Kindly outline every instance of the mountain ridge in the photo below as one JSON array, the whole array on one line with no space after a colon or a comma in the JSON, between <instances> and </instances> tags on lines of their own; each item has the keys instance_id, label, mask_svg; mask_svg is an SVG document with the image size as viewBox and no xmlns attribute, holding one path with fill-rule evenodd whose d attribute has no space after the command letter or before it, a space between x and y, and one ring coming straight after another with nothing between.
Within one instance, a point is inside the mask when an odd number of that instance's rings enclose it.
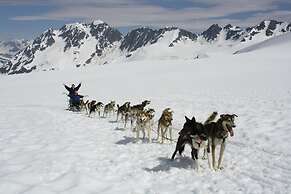
<instances>
[{"instance_id":1,"label":"mountain ridge","mask_svg":"<svg viewBox=\"0 0 291 194\"><path fill-rule=\"evenodd\" d=\"M147 27L138 28L128 32L125 36L120 32L101 20L96 20L89 23L78 23L66 24L59 29L48 29L35 39L21 51L16 54L13 58L0 67L0 72L7 74L29 73L35 70L43 71L60 69L69 67L77 67L97 64L101 65L115 61L134 60L141 60L145 58L156 58L160 59L169 58L177 58L181 57L186 59L197 58L201 54L201 50L206 50L217 45L225 47L239 45L238 50L245 47L291 31L291 25L286 22L280 22L273 20L265 20L254 26L243 28L229 24L222 26L214 24L200 34L195 33L176 27L167 27L158 29L154 29ZM204 52L202 55L207 56Z\"/></svg>"}]
</instances>

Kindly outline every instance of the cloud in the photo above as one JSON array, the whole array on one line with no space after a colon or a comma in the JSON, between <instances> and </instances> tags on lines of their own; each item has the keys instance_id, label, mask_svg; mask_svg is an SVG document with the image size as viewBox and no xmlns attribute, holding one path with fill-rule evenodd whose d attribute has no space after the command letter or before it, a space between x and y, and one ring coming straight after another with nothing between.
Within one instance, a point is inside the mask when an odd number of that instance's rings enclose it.
<instances>
[{"instance_id":1,"label":"cloud","mask_svg":"<svg viewBox=\"0 0 291 194\"><path fill-rule=\"evenodd\" d=\"M193 6L188 7L181 9L174 9L168 8L152 1L142 0L135 1L131 0L109 0L105 1L101 0L86 0L82 1L72 0L51 0L50 3L56 5L57 8L51 11L38 15L15 16L10 20L24 21L47 20L59 20L63 21L74 20L82 20L86 21L96 19L100 19L116 27L145 26L152 26L156 27L173 25L187 29L196 29L194 30L204 29L213 23L225 24L230 23L245 26L257 23L261 20L271 17L275 18L290 19L290 11L278 10L278 0L207 0L186 0L193 3ZM244 17L237 18L229 17L234 14L244 14ZM167 0L171 3L177 3L177 1ZM33 0L24 0L28 2L33 2ZM21 1L11 0L15 3ZM287 2L287 0L282 0L279 2ZM248 15L249 11L253 13Z\"/></svg>"},{"instance_id":2,"label":"cloud","mask_svg":"<svg viewBox=\"0 0 291 194\"><path fill-rule=\"evenodd\" d=\"M16 6L23 5L37 5L35 4L40 5L46 4L50 3L46 0L0 0L0 5L12 5Z\"/></svg>"}]
</instances>

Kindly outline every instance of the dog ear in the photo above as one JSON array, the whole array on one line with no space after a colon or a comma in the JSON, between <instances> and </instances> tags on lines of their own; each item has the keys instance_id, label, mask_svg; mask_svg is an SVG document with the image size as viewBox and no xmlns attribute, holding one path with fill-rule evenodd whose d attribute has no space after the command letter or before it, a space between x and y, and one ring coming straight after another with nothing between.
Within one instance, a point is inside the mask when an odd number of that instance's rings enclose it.
<instances>
[{"instance_id":1,"label":"dog ear","mask_svg":"<svg viewBox=\"0 0 291 194\"><path fill-rule=\"evenodd\" d=\"M192 121L186 116L185 115L186 122Z\"/></svg>"},{"instance_id":2,"label":"dog ear","mask_svg":"<svg viewBox=\"0 0 291 194\"><path fill-rule=\"evenodd\" d=\"M239 117L235 114L232 114L233 117Z\"/></svg>"},{"instance_id":3,"label":"dog ear","mask_svg":"<svg viewBox=\"0 0 291 194\"><path fill-rule=\"evenodd\" d=\"M196 120L194 116L193 116L191 121L196 123Z\"/></svg>"}]
</instances>

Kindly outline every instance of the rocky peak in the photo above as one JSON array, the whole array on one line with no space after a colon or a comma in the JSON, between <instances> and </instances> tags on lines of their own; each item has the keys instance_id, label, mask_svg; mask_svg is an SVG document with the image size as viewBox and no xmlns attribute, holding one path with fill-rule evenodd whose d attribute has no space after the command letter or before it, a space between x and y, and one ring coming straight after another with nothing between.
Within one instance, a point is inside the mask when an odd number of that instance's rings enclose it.
<instances>
[{"instance_id":1,"label":"rocky peak","mask_svg":"<svg viewBox=\"0 0 291 194\"><path fill-rule=\"evenodd\" d=\"M128 52L132 52L148 44L153 44L157 43L160 39L164 37L166 32L172 32L176 31L178 32L178 36L169 43L169 47L173 47L174 45L182 40L190 39L191 41L197 40L197 35L185 30L177 28L178 27L169 27L158 29L157 30L146 27L142 27L131 31L125 36L120 47L120 49L124 51L125 50Z\"/></svg>"},{"instance_id":2,"label":"rocky peak","mask_svg":"<svg viewBox=\"0 0 291 194\"><path fill-rule=\"evenodd\" d=\"M210 26L206 31L202 32L202 37L208 41L212 41L216 39L217 39L218 36L222 30L222 26L221 28L218 24L214 24Z\"/></svg>"}]
</instances>

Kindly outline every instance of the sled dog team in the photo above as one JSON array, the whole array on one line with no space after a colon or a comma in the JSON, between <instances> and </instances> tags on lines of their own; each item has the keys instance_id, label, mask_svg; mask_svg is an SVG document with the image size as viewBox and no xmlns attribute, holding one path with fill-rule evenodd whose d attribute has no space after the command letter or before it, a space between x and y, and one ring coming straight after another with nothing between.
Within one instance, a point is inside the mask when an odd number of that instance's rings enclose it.
<instances>
[{"instance_id":1,"label":"sled dog team","mask_svg":"<svg viewBox=\"0 0 291 194\"><path fill-rule=\"evenodd\" d=\"M131 106L131 102L126 102L121 105L115 103L115 101L112 101L105 105L101 102L97 102L94 100L90 101L88 99L85 103L81 101L80 106L80 110L86 110L87 115L90 117L98 113L99 117L101 117L101 109L104 108L102 117L105 118L109 116L114 116L116 112L116 122L121 121L125 129L129 123L130 125L130 129L136 133L136 138L138 141L141 133L143 134L143 139L147 138L148 142L152 142L152 131L154 131L154 122L155 110L152 108L144 108L151 103L147 100L146 100L139 104ZM166 139L167 140L172 141L172 128L173 112L170 108L166 108L162 113L161 117L158 121L157 139L160 143L164 143Z\"/></svg>"},{"instance_id":2,"label":"sled dog team","mask_svg":"<svg viewBox=\"0 0 291 194\"><path fill-rule=\"evenodd\" d=\"M199 167L198 160L199 151L203 149L204 153L202 159L208 159L209 167L215 170L222 169L222 160L226 144L227 137L234 135L235 121L236 114L221 114L216 122L215 120L219 114L217 112L213 112L203 124L196 121L195 116L191 119L185 116L186 121L183 127L180 131L175 150L171 158L173 161L177 152L182 155L186 144L191 147L191 157L196 163L197 168ZM155 110L151 108L144 108L152 102L146 100L139 104L132 106L130 102L126 102L120 106L113 101L109 102L108 104L104 104L95 100L84 102L82 96L77 93L80 86L79 84L76 89L73 84L71 88L65 85L66 88L69 92L70 102L69 109L79 111L86 110L87 115L90 117L96 114L101 118L101 111L103 108L103 113L102 117L106 117L116 115L116 123L120 119L123 123L125 129L129 121L130 123L130 127L136 134L136 139L139 140L141 131L143 135L143 139L147 138L149 142L152 142L152 131L154 131L154 122ZM158 121L157 141L163 144L166 140L173 141L172 134L172 128L173 112L170 108L166 108L162 113ZM216 165L216 146L220 146L218 161ZM74 95L81 97L77 101Z\"/></svg>"}]
</instances>

